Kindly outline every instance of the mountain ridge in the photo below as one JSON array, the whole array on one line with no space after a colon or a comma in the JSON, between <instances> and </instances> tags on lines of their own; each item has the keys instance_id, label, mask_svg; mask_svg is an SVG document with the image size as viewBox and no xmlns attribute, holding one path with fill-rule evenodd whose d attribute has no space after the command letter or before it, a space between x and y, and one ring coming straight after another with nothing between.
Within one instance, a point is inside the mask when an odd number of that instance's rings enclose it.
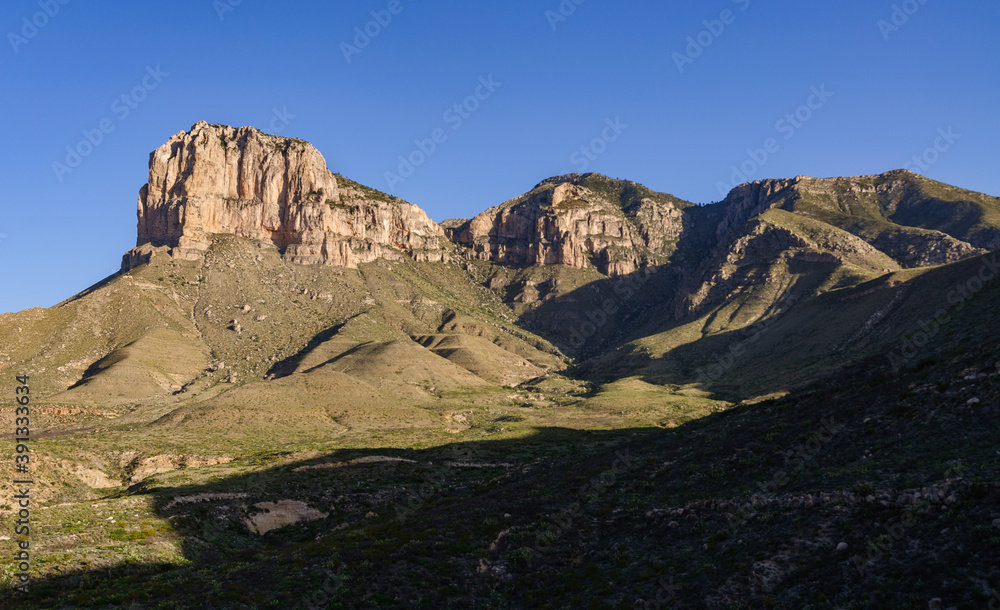
<instances>
[{"instance_id":1,"label":"mountain ridge","mask_svg":"<svg viewBox=\"0 0 1000 610\"><path fill-rule=\"evenodd\" d=\"M848 178L793 178L741 184L721 202L701 206L597 173L557 176L472 218L435 223L414 206L329 171L318 151L299 141L200 123L151 155L150 181L139 201L138 243L122 270L56 306L0 315L0 372L30 381L32 439L34 552L44 583L24 607L260 605L278 595L290 604L334 570L347 602L399 603L400 586L438 607L461 599L478 608L508 597L516 604L580 607L586 597L617 608L655 599L681 607L807 607L917 607L934 594L979 601L997 571L989 560L1000 546L996 458L1000 366L995 353L998 332L1000 200L903 172ZM0 420L13 432L19 406L13 393L0 398ZM902 521L914 543L896 545ZM0 503L0 515L14 516L14 505ZM220 592L219 579L239 585ZM280 530L261 536L265 522Z\"/></svg>"},{"instance_id":2,"label":"mountain ridge","mask_svg":"<svg viewBox=\"0 0 1000 610\"><path fill-rule=\"evenodd\" d=\"M516 384L569 363L594 359L623 377L641 373L663 382L691 382L689 376L671 374L670 350L761 324L792 301L798 309L825 294L901 273L971 259L1000 244L1000 199L935 182L906 170L846 178L766 179L738 186L721 202L699 205L633 182L592 173L555 176L541 180L529 191L468 218L435 223L416 206L331 172L318 150L302 140L266 135L250 127L236 128L199 122L150 154L150 182L139 192L137 246L123 257L122 276L142 293L167 289L168 299L178 300L177 278L184 278L187 303L172 317L194 319L195 326L180 324L171 332L191 361L187 369L160 361L136 388L182 388L208 360L226 361L228 377L241 383L279 371L269 358L288 359L292 354L258 347L238 353L249 365L234 365L226 340L242 341L243 329L268 327L244 316L221 314L223 308L255 309L254 300L265 301L259 317L297 326L296 315L311 321L294 332L289 349L319 349L336 357L335 345L354 350L367 341L403 341L464 364L493 384ZM82 396L90 378L130 370L121 363L138 357L129 344L164 340L134 325L131 332L75 361L62 391ZM301 271L273 262L274 255L295 266L331 268L312 279L327 289L294 287L313 299L324 298L336 316L315 316L276 291L283 283L257 274L299 275ZM441 281L475 287L464 306L441 306ZM492 372L483 362L506 357L464 336L478 336L508 352L514 367ZM400 285L395 296L362 278L377 276ZM654 365L633 356L636 348L660 354ZM80 294L106 301L106 282ZM300 313L283 316L269 311L274 301ZM274 285L251 300L247 285ZM153 299L150 321L167 311ZM382 330L359 332L364 318ZM485 328L502 319L499 333Z\"/></svg>"},{"instance_id":3,"label":"mountain ridge","mask_svg":"<svg viewBox=\"0 0 1000 610\"><path fill-rule=\"evenodd\" d=\"M442 261L448 256L438 239L443 236L468 250L464 256L510 265L555 264L581 269L593 265L605 276L617 276L668 262L687 224L703 210L719 210L721 214L714 227L716 243L737 227L773 207L820 220L858 236L908 267L956 261L1000 247L998 199L936 183L904 169L856 177L767 179L739 185L720 203L700 205L649 189L636 182L612 179L595 173L554 176L542 180L531 190L469 218L437 224L416 206L331 173L318 150L300 139L270 136L250 127L233 128L201 121L186 132L179 132L150 155L150 177L138 200L137 247L122 258L126 270L148 260L150 249L167 247L171 257L194 258L207 248L206 233L228 233L274 242L291 261L351 267L363 262L405 254L420 260ZM948 204L964 208L958 219ZM929 222L946 230L924 226Z\"/></svg>"}]
</instances>

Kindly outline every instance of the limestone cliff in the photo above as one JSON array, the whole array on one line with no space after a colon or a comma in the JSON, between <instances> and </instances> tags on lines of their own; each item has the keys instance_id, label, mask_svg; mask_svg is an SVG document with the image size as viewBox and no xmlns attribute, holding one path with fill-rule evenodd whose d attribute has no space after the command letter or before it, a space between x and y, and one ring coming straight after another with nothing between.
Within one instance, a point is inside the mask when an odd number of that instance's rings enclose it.
<instances>
[{"instance_id":1,"label":"limestone cliff","mask_svg":"<svg viewBox=\"0 0 1000 610\"><path fill-rule=\"evenodd\" d=\"M148 184L141 189L138 204L138 247L125 255L122 266L126 270L147 261L151 248L166 247L173 258L196 260L210 247L212 234L232 234L247 238L274 242L288 260L300 263L353 267L382 257L397 258L404 253L419 260L440 261L446 255L441 243L444 231L416 206L333 175L318 150L302 140L266 135L251 127L234 128L198 122L187 132L179 132L150 155Z\"/></svg>"},{"instance_id":2,"label":"limestone cliff","mask_svg":"<svg viewBox=\"0 0 1000 610\"><path fill-rule=\"evenodd\" d=\"M452 240L467 247L466 256L511 265L560 265L576 268L596 267L601 273L610 276L626 275L649 265L662 264L673 250L684 227L681 212L692 204L658 193L654 193L634 183L614 180L594 174L572 175L545 180L529 193L489 209L469 221L451 223L446 230Z\"/></svg>"}]
</instances>

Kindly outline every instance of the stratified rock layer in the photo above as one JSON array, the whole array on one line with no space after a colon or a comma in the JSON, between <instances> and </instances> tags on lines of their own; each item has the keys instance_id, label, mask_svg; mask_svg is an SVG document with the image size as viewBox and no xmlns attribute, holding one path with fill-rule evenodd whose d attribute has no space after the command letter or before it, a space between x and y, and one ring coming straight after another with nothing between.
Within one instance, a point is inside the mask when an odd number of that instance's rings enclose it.
<instances>
[{"instance_id":1,"label":"stratified rock layer","mask_svg":"<svg viewBox=\"0 0 1000 610\"><path fill-rule=\"evenodd\" d=\"M141 189L138 204L138 247L125 255L122 267L126 270L147 261L151 248L166 247L173 258L196 260L210 247L212 234L228 234L275 243L287 259L304 264L325 264L350 268L382 257L397 258L403 253L418 260L437 261L444 260L443 230L420 209L403 201L335 176L328 170L324 158L313 146L301 140L266 135L251 127L234 128L199 122L187 132L180 132L150 155L149 183Z\"/></svg>"},{"instance_id":2,"label":"stratified rock layer","mask_svg":"<svg viewBox=\"0 0 1000 610\"><path fill-rule=\"evenodd\" d=\"M617 276L628 274L648 265L661 263L672 250L683 229L682 210L691 204L677 200L654 200L650 196L666 197L653 193L634 183L612 180L592 174L563 176L544 181L528 194L489 209L467 222L446 229L452 240L469 248L466 254L477 259L512 265L560 265L580 269L593 266L606 275Z\"/></svg>"}]
</instances>

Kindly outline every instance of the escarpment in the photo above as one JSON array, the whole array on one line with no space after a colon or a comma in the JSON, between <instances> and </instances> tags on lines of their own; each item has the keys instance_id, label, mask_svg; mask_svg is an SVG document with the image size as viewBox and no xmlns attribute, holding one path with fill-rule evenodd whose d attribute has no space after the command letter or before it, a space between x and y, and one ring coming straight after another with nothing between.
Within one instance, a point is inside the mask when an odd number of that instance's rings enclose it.
<instances>
[{"instance_id":1,"label":"escarpment","mask_svg":"<svg viewBox=\"0 0 1000 610\"><path fill-rule=\"evenodd\" d=\"M444 260L443 230L416 206L333 175L319 151L303 140L266 135L251 127L236 128L199 122L190 131L177 133L150 155L148 184L141 189L138 204L138 246L124 256L122 267L127 270L147 261L153 248L165 247L174 259L197 260L210 247L212 234L230 234L274 243L289 261L307 264L322 264L352 268L379 258L396 258L405 255L424 261Z\"/></svg>"},{"instance_id":2,"label":"escarpment","mask_svg":"<svg viewBox=\"0 0 1000 610\"><path fill-rule=\"evenodd\" d=\"M571 174L545 179L528 192L467 219L434 222L418 207L330 172L320 152L303 140L267 135L251 127L236 128L199 122L186 132L177 133L150 155L148 184L139 191L137 247L123 256L124 271L149 261L154 252L163 252L176 259L199 260L211 246L215 235L231 235L273 244L288 262L353 268L382 259L411 258L420 262L475 261L495 266L476 279L521 313L538 308L557 321L591 296L575 282L600 282L600 277L626 279L660 271L654 302L667 316L677 320L702 315L730 303L748 302L743 317L791 292L815 295L905 269L953 263L1000 247L1000 207L996 198L939 183L904 170L845 178L796 177L738 185L722 202L700 206L632 182L594 174ZM580 274L541 267L597 271Z\"/></svg>"},{"instance_id":3,"label":"escarpment","mask_svg":"<svg viewBox=\"0 0 1000 610\"><path fill-rule=\"evenodd\" d=\"M594 174L580 176L573 174L543 181L529 193L489 209L470 220L446 230L452 240L468 248L467 255L475 259L511 265L559 265L580 269L592 266L607 276L627 275L647 266L661 264L668 258L684 228L682 211L693 204L661 194L652 192L632 182L613 180Z\"/></svg>"}]
</instances>

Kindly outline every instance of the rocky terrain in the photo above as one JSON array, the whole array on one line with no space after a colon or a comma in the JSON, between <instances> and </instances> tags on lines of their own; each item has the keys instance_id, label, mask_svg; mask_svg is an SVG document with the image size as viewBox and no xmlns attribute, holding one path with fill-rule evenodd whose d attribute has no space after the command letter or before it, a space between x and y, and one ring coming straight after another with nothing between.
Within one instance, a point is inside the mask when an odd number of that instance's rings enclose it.
<instances>
[{"instance_id":1,"label":"rocky terrain","mask_svg":"<svg viewBox=\"0 0 1000 610\"><path fill-rule=\"evenodd\" d=\"M199 122L188 132L180 132L150 155L149 181L139 193L137 248L125 255L122 267L126 271L149 260L152 248L166 248L173 259L198 260L210 246L210 234L229 234L275 244L287 260L307 264L320 263L349 268L381 258L394 259L405 253L418 260L441 261L446 253L440 242L444 232L417 207L335 176L329 171L321 154L309 144L299 139L270 136L248 127L236 128Z\"/></svg>"},{"instance_id":2,"label":"rocky terrain","mask_svg":"<svg viewBox=\"0 0 1000 610\"><path fill-rule=\"evenodd\" d=\"M201 123L175 136L151 154L149 181L139 194L137 247L123 257L123 271L147 262L158 251L180 260L200 260L211 245L211 236L229 234L275 245L283 258L293 262L351 268L378 260L448 261L452 256L493 265L484 281L530 326L539 328L568 353L574 353L573 338L588 320L575 311L574 303L600 301L604 295L595 279L658 276L652 293L674 320L696 317L738 301L757 301L758 314L720 326L717 330L742 327L788 295L794 285L810 284L806 297L857 284L899 269L929 267L970 258L1000 247L1000 208L996 199L933 182L904 170L855 178L765 180L736 187L723 202L702 207L633 183L591 174L549 178L525 194L467 219L436 225L419 208L330 173L320 153L304 141L265 135L251 128L234 128ZM598 332L589 349L597 349L621 333ZM559 269L582 271L574 278Z\"/></svg>"},{"instance_id":3,"label":"rocky terrain","mask_svg":"<svg viewBox=\"0 0 1000 610\"><path fill-rule=\"evenodd\" d=\"M668 258L684 229L683 210L694 205L671 197L651 192L637 184L611 180L598 176L569 175L544 181L527 194L483 212L469 221L448 229L447 233L453 241L470 249L469 256L479 260L511 265L559 265L579 269L593 267L606 276L615 277L632 273L646 266L660 264Z\"/></svg>"},{"instance_id":4,"label":"rocky terrain","mask_svg":"<svg viewBox=\"0 0 1000 610\"><path fill-rule=\"evenodd\" d=\"M903 170L872 176L765 180L737 187L721 202L700 206L626 180L591 174L552 177L522 195L469 218L434 223L417 207L333 173L307 142L201 122L151 153L148 183L139 194L137 247L126 254L120 271L54 307L0 315L0 373L31 376L37 584L18 608L332 607L954 608L980 610L1000 601L1000 482L997 471L1000 366L995 347L1000 338L1000 199L946 185ZM13 431L16 402L0 397L0 423ZM16 506L0 498L0 514L11 516Z\"/></svg>"}]
</instances>

